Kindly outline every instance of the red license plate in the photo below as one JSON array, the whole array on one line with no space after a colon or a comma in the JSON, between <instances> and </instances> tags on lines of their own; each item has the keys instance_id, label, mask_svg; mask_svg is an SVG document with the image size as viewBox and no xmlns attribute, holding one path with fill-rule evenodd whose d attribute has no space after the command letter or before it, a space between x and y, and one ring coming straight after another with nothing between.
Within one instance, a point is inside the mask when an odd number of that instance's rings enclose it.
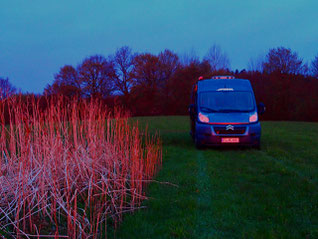
<instances>
[{"instance_id":1,"label":"red license plate","mask_svg":"<svg viewBox=\"0 0 318 239\"><path fill-rule=\"evenodd\" d=\"M239 138L222 138L221 141L223 143L239 143Z\"/></svg>"}]
</instances>

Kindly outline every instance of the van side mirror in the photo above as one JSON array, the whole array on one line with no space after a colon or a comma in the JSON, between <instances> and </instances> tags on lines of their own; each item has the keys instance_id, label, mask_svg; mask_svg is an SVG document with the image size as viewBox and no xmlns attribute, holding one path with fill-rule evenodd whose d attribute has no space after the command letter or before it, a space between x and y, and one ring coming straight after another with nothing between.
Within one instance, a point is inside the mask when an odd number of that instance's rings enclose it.
<instances>
[{"instance_id":1,"label":"van side mirror","mask_svg":"<svg viewBox=\"0 0 318 239\"><path fill-rule=\"evenodd\" d=\"M261 115L265 113L266 109L265 104L262 102L260 102L257 107L258 113L259 114Z\"/></svg>"}]
</instances>

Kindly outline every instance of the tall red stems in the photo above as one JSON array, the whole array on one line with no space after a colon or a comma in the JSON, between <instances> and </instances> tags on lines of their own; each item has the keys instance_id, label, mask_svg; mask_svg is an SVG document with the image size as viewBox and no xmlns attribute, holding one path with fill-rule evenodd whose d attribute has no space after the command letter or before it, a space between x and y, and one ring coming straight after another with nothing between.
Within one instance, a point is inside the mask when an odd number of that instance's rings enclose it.
<instances>
[{"instance_id":1,"label":"tall red stems","mask_svg":"<svg viewBox=\"0 0 318 239\"><path fill-rule=\"evenodd\" d=\"M142 200L146 198L144 194L145 183L152 179L160 166L162 159L162 151L159 136L149 136L147 132L142 132L137 125L130 122L127 113L117 109L112 113L98 100L68 100L62 97L45 99L46 107L41 107L39 100L34 98L23 103L22 97L13 97L0 102L0 118L1 122L0 145L0 230L6 230L12 237L19 238L43 237L47 235L57 238L67 237L72 238L86 238L90 237L99 238L106 235L101 228L107 228L107 221L112 220L115 225L120 221L123 213L132 211L138 208ZM5 122L5 114L10 117Z\"/></svg>"}]
</instances>

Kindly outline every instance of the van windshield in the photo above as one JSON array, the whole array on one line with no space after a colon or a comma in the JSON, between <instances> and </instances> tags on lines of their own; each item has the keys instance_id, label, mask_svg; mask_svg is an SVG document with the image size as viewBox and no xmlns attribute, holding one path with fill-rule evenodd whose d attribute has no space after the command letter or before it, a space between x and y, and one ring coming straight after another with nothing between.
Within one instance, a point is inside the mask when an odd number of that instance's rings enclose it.
<instances>
[{"instance_id":1,"label":"van windshield","mask_svg":"<svg viewBox=\"0 0 318 239\"><path fill-rule=\"evenodd\" d=\"M253 98L251 92L239 91L212 91L210 92L201 92L199 96L199 102L200 110L204 112L248 112L253 111L255 107L254 105Z\"/></svg>"}]
</instances>

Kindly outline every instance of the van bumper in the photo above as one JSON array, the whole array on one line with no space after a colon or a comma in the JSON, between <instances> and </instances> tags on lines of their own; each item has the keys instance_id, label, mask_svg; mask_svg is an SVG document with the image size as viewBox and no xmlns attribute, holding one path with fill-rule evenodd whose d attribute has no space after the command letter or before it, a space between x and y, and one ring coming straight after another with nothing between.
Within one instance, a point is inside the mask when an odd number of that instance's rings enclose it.
<instances>
[{"instance_id":1,"label":"van bumper","mask_svg":"<svg viewBox=\"0 0 318 239\"><path fill-rule=\"evenodd\" d=\"M258 146L260 142L261 132L261 127L260 122L248 124L238 124L232 125L234 128L234 130L226 130L226 127L232 124L206 124L197 122L196 127L195 136L199 144L209 146L225 146L230 145L234 146L235 145L254 146ZM223 143L221 138L239 138L239 143ZM237 132L239 128L241 132Z\"/></svg>"}]
</instances>

